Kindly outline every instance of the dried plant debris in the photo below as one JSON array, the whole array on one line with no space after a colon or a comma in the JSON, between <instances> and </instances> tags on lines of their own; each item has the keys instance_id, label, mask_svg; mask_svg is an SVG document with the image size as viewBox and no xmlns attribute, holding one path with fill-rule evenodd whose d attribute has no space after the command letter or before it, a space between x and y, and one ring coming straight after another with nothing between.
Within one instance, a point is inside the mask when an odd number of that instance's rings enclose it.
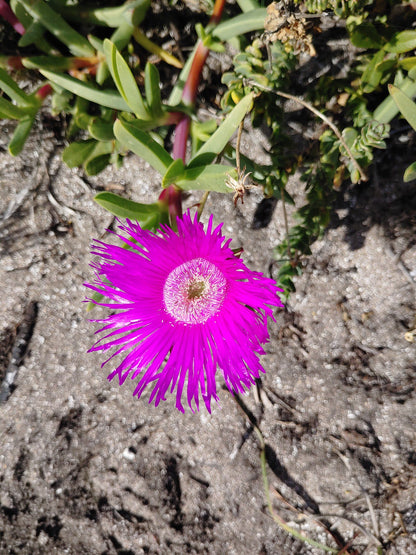
<instances>
[{"instance_id":1,"label":"dried plant debris","mask_svg":"<svg viewBox=\"0 0 416 555\"><path fill-rule=\"evenodd\" d=\"M279 41L284 44L288 44L293 49L295 53L305 52L312 56L316 56L316 51L312 43L312 36L308 34L306 29L307 25L305 18L296 13L291 13L283 2L273 2L267 8L267 14L264 26L266 32L265 35L270 42L274 42Z\"/></svg>"}]
</instances>

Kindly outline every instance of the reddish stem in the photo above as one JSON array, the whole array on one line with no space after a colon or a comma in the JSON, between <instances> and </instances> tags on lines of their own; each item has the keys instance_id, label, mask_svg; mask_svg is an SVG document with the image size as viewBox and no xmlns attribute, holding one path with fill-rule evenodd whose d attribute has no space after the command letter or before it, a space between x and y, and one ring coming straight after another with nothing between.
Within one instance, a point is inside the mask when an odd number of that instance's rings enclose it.
<instances>
[{"instance_id":1,"label":"reddish stem","mask_svg":"<svg viewBox=\"0 0 416 555\"><path fill-rule=\"evenodd\" d=\"M224 8L225 4L225 0L219 1L217 0L215 3L212 14L210 19L209 24L210 25L218 24L220 22Z\"/></svg>"},{"instance_id":2,"label":"reddish stem","mask_svg":"<svg viewBox=\"0 0 416 555\"><path fill-rule=\"evenodd\" d=\"M191 106L195 103L199 83L201 78L202 70L209 53L209 49L199 40L197 47L182 95L182 100L186 105ZM175 160L181 158L185 163L187 142L189 134L191 118L186 114L182 114L176 125L172 155ZM171 224L176 223L176 215L182 215L181 192L175 185L171 185L162 192L159 198L161 201L168 202L168 207ZM217 24L221 18L225 4L225 0L216 0L211 18L210 17L209 25Z\"/></svg>"},{"instance_id":3,"label":"reddish stem","mask_svg":"<svg viewBox=\"0 0 416 555\"><path fill-rule=\"evenodd\" d=\"M183 115L179 122L177 124L175 130L175 138L173 146L172 156L175 159L181 158L185 162L186 154L187 138L188 138L190 126L190 118Z\"/></svg>"},{"instance_id":4,"label":"reddish stem","mask_svg":"<svg viewBox=\"0 0 416 555\"><path fill-rule=\"evenodd\" d=\"M7 57L5 56L1 56L0 59L0 67L7 67L10 69L14 70L18 70L23 69L22 58L21 56L11 56Z\"/></svg>"},{"instance_id":5,"label":"reddish stem","mask_svg":"<svg viewBox=\"0 0 416 555\"><path fill-rule=\"evenodd\" d=\"M0 0L0 16L4 18L15 30L15 31L21 35L25 34L25 29L9 6L6 0Z\"/></svg>"},{"instance_id":6,"label":"reddish stem","mask_svg":"<svg viewBox=\"0 0 416 555\"><path fill-rule=\"evenodd\" d=\"M166 116L166 120L164 120L164 125L176 125L181 121L183 117L183 113L181 112L169 112Z\"/></svg>"},{"instance_id":7,"label":"reddish stem","mask_svg":"<svg viewBox=\"0 0 416 555\"><path fill-rule=\"evenodd\" d=\"M54 91L49 83L46 83L46 84L40 87L35 94L37 98L42 101L50 94Z\"/></svg>"},{"instance_id":8,"label":"reddish stem","mask_svg":"<svg viewBox=\"0 0 416 555\"><path fill-rule=\"evenodd\" d=\"M209 53L209 49L200 41L199 41L191 67L188 77L183 89L182 98L183 102L187 105L193 105L195 102L199 83L202 72L202 70ZM187 116L189 120L189 116Z\"/></svg>"},{"instance_id":9,"label":"reddish stem","mask_svg":"<svg viewBox=\"0 0 416 555\"><path fill-rule=\"evenodd\" d=\"M177 217L182 217L182 207L181 190L177 188L174 184L170 184L166 189L165 188L159 196L159 201L163 204L167 205L169 217L170 224L172 228L176 228L176 223Z\"/></svg>"}]
</instances>

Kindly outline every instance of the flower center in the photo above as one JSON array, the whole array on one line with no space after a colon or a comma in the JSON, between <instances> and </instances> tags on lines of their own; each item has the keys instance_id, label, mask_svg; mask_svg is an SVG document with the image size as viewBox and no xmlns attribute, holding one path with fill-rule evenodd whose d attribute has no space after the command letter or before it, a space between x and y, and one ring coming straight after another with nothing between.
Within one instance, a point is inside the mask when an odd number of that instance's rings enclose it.
<instances>
[{"instance_id":1,"label":"flower center","mask_svg":"<svg viewBox=\"0 0 416 555\"><path fill-rule=\"evenodd\" d=\"M197 258L186 262L175 268L169 275L165 283L163 294L163 298L166 310L177 321L189 324L197 324L206 322L210 317L217 313L223 302L226 292L227 281L223 274L216 265L202 258Z\"/></svg>"}]
</instances>

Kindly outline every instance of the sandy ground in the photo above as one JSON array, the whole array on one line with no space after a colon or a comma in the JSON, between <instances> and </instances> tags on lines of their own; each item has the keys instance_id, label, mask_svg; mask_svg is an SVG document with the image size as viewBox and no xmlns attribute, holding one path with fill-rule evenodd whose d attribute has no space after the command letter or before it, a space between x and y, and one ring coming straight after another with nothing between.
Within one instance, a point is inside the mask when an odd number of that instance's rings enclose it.
<instances>
[{"instance_id":1,"label":"sandy ground","mask_svg":"<svg viewBox=\"0 0 416 555\"><path fill-rule=\"evenodd\" d=\"M92 201L96 191L106 187L136 200L153 201L158 177L134 156L128 158L121 172L109 169L95 179L85 179L81 171L67 169L60 161L61 147L45 119L21 156L13 160L5 151L9 128L2 124L0 163L0 284L0 378L4 377L16 339L16 329L24 320L31 300L37 303L32 315L33 331L8 400L0 406L0 552L6 554L106 554L135 555L143 553L276 554L318 554L324 551L289 536L269 515L262 479L259 440L248 418L226 390L220 391L221 401L211 412L179 414L172 398L157 408L132 398L134 383L108 383L100 355L86 353L93 340L94 325L88 322L85 310L83 282L91 279L89 247L92 238L102 236L113 219ZM369 183L340 192L330 229L317 243L289 303L270 326L271 338L263 362L266 372L257 390L242 398L245 409L256 420L266 443L267 471L275 514L306 537L338 549L351 542L343 553L378 553L409 555L416 553L415 343L406 342L405 333L415 327L416 246L414 236L416 213L414 184L403 184L394 151L377 162ZM253 215L262 194L253 190L236 209L229 198L212 195L206 207L205 220L212 210L236 246L243 246L248 266L268 274L274 247L284 231L279 203L268 228L252 230ZM301 199L301 185L294 178L291 191ZM186 200L189 207L197 197Z\"/></svg>"}]
</instances>

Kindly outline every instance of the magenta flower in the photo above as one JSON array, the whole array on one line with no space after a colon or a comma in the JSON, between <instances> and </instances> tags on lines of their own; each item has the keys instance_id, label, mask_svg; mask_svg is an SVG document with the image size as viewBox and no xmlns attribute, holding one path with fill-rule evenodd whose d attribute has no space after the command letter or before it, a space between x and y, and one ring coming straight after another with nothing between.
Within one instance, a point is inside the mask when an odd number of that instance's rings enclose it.
<instances>
[{"instance_id":1,"label":"magenta flower","mask_svg":"<svg viewBox=\"0 0 416 555\"><path fill-rule=\"evenodd\" d=\"M131 379L141 377L132 395L140 397L147 385L152 383L153 387L149 402L155 401L156 407L170 389L171 394L176 388L176 407L183 412L182 393L185 387L189 406L193 412L192 400L198 411L200 394L209 412L212 397L217 400L216 372L220 369L230 392L244 392L244 387L249 388L263 370L257 356L265 353L261 345L268 341L267 318L273 316L272 307L282 307L274 281L248 269L229 247L231 240L226 241L221 232L222 225L212 229L212 215L205 231L203 225L187 213L177 220L178 232L164 225L156 234L142 229L140 225L129 221L118 226L122 233L117 234L128 248L107 244L96 240L92 253L99 256L101 260L91 265L97 270L95 283L85 285L111 299L111 303L96 303L116 311L107 318L93 321L104 322L105 326L96 333L107 332L89 351L116 350L104 364L120 353L125 357L108 377L110 381L117 375L121 386L129 375Z\"/></svg>"}]
</instances>

